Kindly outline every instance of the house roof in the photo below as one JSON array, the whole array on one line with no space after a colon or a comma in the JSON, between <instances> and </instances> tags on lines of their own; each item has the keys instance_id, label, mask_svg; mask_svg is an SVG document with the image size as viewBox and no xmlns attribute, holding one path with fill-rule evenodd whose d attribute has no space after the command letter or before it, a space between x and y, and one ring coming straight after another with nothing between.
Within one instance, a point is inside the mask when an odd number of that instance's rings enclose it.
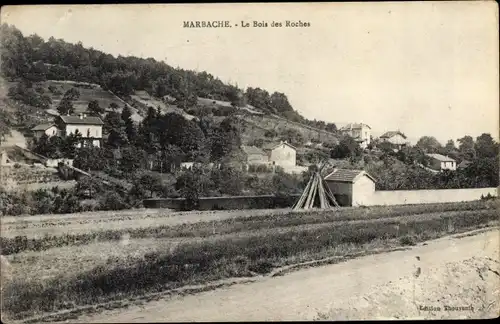
<instances>
[{"instance_id":1,"label":"house roof","mask_svg":"<svg viewBox=\"0 0 500 324\"><path fill-rule=\"evenodd\" d=\"M248 155L266 155L266 153L261 149L255 146L248 146L242 145L242 150Z\"/></svg>"},{"instance_id":2,"label":"house roof","mask_svg":"<svg viewBox=\"0 0 500 324\"><path fill-rule=\"evenodd\" d=\"M371 127L369 125L361 123L350 123L341 128L342 131L346 130L355 129L359 129L365 126L371 129Z\"/></svg>"},{"instance_id":3,"label":"house roof","mask_svg":"<svg viewBox=\"0 0 500 324\"><path fill-rule=\"evenodd\" d=\"M402 137L406 139L407 137L402 132L398 131L389 131L385 133L381 136L379 137L384 138L390 138L397 135L401 135Z\"/></svg>"},{"instance_id":4,"label":"house roof","mask_svg":"<svg viewBox=\"0 0 500 324\"><path fill-rule=\"evenodd\" d=\"M41 124L37 125L30 130L34 131L44 131L53 126L56 126L52 123L43 123L45 124Z\"/></svg>"},{"instance_id":5,"label":"house roof","mask_svg":"<svg viewBox=\"0 0 500 324\"><path fill-rule=\"evenodd\" d=\"M335 169L334 171L325 177L326 182L327 181L344 182L353 183L355 182L364 175L365 175L373 181L377 181L370 175L364 171L362 170L340 169Z\"/></svg>"},{"instance_id":6,"label":"house roof","mask_svg":"<svg viewBox=\"0 0 500 324\"><path fill-rule=\"evenodd\" d=\"M471 164L473 162L466 160L464 160L456 167L461 168L465 168Z\"/></svg>"},{"instance_id":7,"label":"house roof","mask_svg":"<svg viewBox=\"0 0 500 324\"><path fill-rule=\"evenodd\" d=\"M82 117L78 116L60 116L61 120L66 124L77 124L98 125L102 125L104 124L101 118L93 116Z\"/></svg>"},{"instance_id":8,"label":"house roof","mask_svg":"<svg viewBox=\"0 0 500 324\"><path fill-rule=\"evenodd\" d=\"M266 150L272 150L283 144L284 144L290 147L295 150L297 150L297 148L290 144L285 141L281 141L283 142L275 143L268 143L263 145L263 149Z\"/></svg>"},{"instance_id":9,"label":"house roof","mask_svg":"<svg viewBox=\"0 0 500 324\"><path fill-rule=\"evenodd\" d=\"M437 160L441 162L455 162L455 160L449 157L439 154L434 153L430 154L430 153L426 155Z\"/></svg>"}]
</instances>

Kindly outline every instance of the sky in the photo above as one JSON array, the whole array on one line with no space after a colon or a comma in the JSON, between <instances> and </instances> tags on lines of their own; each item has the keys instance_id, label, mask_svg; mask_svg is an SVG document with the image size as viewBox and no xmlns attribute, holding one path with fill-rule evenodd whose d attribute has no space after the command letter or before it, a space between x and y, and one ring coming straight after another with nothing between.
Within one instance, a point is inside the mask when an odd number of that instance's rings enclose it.
<instances>
[{"instance_id":1,"label":"sky","mask_svg":"<svg viewBox=\"0 0 500 324\"><path fill-rule=\"evenodd\" d=\"M499 140L499 95L498 8L495 2L444 2L317 3L269 4L220 4L132 5L12 6L2 7L1 22L16 25L25 36L35 33L47 40L51 36L100 50L114 55L148 57L163 60L171 66L208 72L224 81L236 84L241 88L256 87L286 93L293 107L307 118L337 123L362 122L371 126L373 135L378 136L388 130L401 130L414 142L423 135L434 136L444 144L449 139L457 139L465 135L476 137L485 132ZM183 28L183 21L228 21L233 28ZM273 21L285 24L286 20L308 22L310 27L270 27ZM253 25L253 21L268 22L268 27L241 27L243 21Z\"/></svg>"}]
</instances>

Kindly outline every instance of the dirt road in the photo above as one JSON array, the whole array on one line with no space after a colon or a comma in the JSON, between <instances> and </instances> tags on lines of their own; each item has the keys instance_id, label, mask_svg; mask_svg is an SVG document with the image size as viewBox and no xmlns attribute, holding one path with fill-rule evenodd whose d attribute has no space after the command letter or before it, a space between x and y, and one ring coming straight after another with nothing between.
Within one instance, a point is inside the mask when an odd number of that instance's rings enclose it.
<instances>
[{"instance_id":1,"label":"dirt road","mask_svg":"<svg viewBox=\"0 0 500 324\"><path fill-rule=\"evenodd\" d=\"M499 316L500 267L499 262L499 229L486 232L465 237L448 237L419 245L408 251L401 251L363 257L339 264L324 266L297 271L280 277L264 278L254 283L242 284L189 296L182 296L147 303L80 317L79 322L222 321L312 320L317 319L395 319L484 318ZM445 311L448 306L465 308Z\"/></svg>"}]
</instances>

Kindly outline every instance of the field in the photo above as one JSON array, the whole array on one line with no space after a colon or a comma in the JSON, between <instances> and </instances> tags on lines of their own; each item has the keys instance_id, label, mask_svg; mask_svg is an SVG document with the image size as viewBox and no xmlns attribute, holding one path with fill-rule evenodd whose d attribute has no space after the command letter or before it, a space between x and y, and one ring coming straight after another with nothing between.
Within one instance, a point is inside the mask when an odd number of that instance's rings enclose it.
<instances>
[{"instance_id":1,"label":"field","mask_svg":"<svg viewBox=\"0 0 500 324\"><path fill-rule=\"evenodd\" d=\"M79 98L72 103L75 109L75 113L81 113L87 111L89 102L96 99L102 108L108 109L112 103L118 105L120 111L126 103L122 100L110 92L102 89L99 85L65 81L49 80L40 84L45 91L45 94L49 95L52 101L52 108L56 109L65 92L71 88L76 87L80 94ZM140 116L135 108L130 107L133 113L132 118L135 121L139 121L143 118ZM49 85L57 89L56 93L49 91Z\"/></svg>"},{"instance_id":2,"label":"field","mask_svg":"<svg viewBox=\"0 0 500 324\"><path fill-rule=\"evenodd\" d=\"M145 296L190 285L201 285L218 280L267 276L298 264L326 258L335 262L346 257L393 249L446 235L494 225L498 223L498 200L445 204L360 208L345 208L328 211L257 210L217 212L173 212L166 210L136 210L120 212L99 212L64 215L48 215L2 218L2 274L3 316L8 319L26 319L66 310L80 311L86 307L94 308L98 304L123 306Z\"/></svg>"}]
</instances>

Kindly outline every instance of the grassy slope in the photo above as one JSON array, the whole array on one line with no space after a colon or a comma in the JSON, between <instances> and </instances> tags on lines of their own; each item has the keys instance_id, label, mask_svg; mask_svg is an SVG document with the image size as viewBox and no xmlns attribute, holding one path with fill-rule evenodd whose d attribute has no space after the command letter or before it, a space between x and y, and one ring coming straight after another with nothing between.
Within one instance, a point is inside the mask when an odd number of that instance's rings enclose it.
<instances>
[{"instance_id":1,"label":"grassy slope","mask_svg":"<svg viewBox=\"0 0 500 324\"><path fill-rule=\"evenodd\" d=\"M368 249L412 244L416 242L489 225L497 221L498 202L491 201L425 206L408 206L348 209L339 216L325 210L298 214L291 214L280 217L264 216L253 218L225 220L214 224L208 223L189 224L158 230L141 229L150 238L140 238L139 232L119 233L118 243L100 242L49 249L42 254L34 252L24 252L8 256L14 278L4 282L4 310L19 317L30 316L37 311L48 312L117 299L230 277L252 276L258 273L267 274L274 268L296 263L352 253L362 252ZM68 273L68 266L72 266L73 272Z\"/></svg>"}]
</instances>

